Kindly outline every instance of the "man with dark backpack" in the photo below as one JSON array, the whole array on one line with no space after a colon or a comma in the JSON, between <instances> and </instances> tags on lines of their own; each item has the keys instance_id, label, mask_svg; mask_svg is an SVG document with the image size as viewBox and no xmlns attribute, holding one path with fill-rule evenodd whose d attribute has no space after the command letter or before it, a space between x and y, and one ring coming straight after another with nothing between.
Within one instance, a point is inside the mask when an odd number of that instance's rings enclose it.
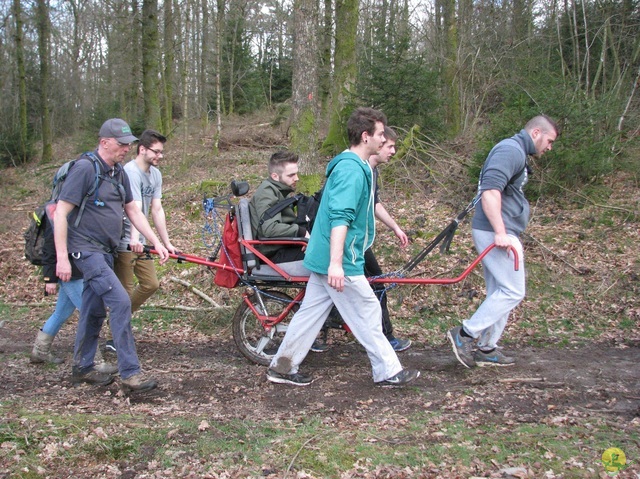
<instances>
[{"instance_id":1,"label":"man with dark backpack","mask_svg":"<svg viewBox=\"0 0 640 479\"><path fill-rule=\"evenodd\" d=\"M144 391L156 388L156 380L144 376L141 370L131 327L131 304L128 294L113 271L113 260L121 236L123 212L133 224L155 247L163 264L168 258L168 251L157 238L146 219L133 199L128 178L121 165L132 143L137 141L126 121L117 118L108 120L100 128L98 146L94 154L100 161L100 181L91 198L85 199L95 180L94 162L77 161L69 171L61 190L54 218L54 233L57 256L56 274L63 282L71 279L71 260L81 272L84 280L82 305L74 351L72 381L77 383L84 382L97 385L105 385L114 381L111 376L94 369L94 358L98 343L98 336L106 315L106 307L110 309L110 326L118 353L118 365L124 391ZM80 222L78 216L83 202L85 206Z\"/></svg>"},{"instance_id":2,"label":"man with dark backpack","mask_svg":"<svg viewBox=\"0 0 640 479\"><path fill-rule=\"evenodd\" d=\"M291 196L295 191L298 180L298 165L299 157L292 152L281 150L271 156L268 165L269 176L261 183L252 197L249 204L252 230L254 238L309 238L309 232L306 224L299 221L295 208L295 198ZM299 246L266 245L260 247L260 251L275 263L287 263L304 260L304 252Z\"/></svg>"}]
</instances>

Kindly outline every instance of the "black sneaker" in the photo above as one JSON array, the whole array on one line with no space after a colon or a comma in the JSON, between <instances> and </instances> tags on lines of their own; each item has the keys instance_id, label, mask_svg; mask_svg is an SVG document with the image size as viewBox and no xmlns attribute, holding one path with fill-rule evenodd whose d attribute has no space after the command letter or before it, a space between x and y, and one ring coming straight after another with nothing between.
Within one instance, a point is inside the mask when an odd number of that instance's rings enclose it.
<instances>
[{"instance_id":1,"label":"black sneaker","mask_svg":"<svg viewBox=\"0 0 640 479\"><path fill-rule=\"evenodd\" d=\"M113 340L107 340L105 344L105 350L115 353L117 352L115 345Z\"/></svg>"},{"instance_id":2,"label":"black sneaker","mask_svg":"<svg viewBox=\"0 0 640 479\"><path fill-rule=\"evenodd\" d=\"M87 383L92 385L101 386L105 386L113 382L114 378L112 375L103 373L96 370L97 369L92 369L85 372L81 372L75 365L72 369L72 373L71 382L75 384L83 383Z\"/></svg>"},{"instance_id":3,"label":"black sneaker","mask_svg":"<svg viewBox=\"0 0 640 479\"><path fill-rule=\"evenodd\" d=\"M313 352L318 353L322 353L326 352L329 348L328 344L324 340L320 339L316 339L312 345L310 349Z\"/></svg>"},{"instance_id":4,"label":"black sneaker","mask_svg":"<svg viewBox=\"0 0 640 479\"><path fill-rule=\"evenodd\" d=\"M420 376L420 371L411 369L404 369L392 377L382 381L375 384L385 387L400 387L405 385L416 379Z\"/></svg>"},{"instance_id":5,"label":"black sneaker","mask_svg":"<svg viewBox=\"0 0 640 479\"><path fill-rule=\"evenodd\" d=\"M282 374L277 372L272 369L268 369L267 374L267 378L270 382L282 384L288 384L298 386L305 386L309 384L313 381L312 377L300 373L290 374Z\"/></svg>"},{"instance_id":6,"label":"black sneaker","mask_svg":"<svg viewBox=\"0 0 640 479\"><path fill-rule=\"evenodd\" d=\"M323 329L320 334L318 338L314 341L310 349L310 351L317 353L322 353L326 352L329 348L327 341L328 333L328 329Z\"/></svg>"},{"instance_id":7,"label":"black sneaker","mask_svg":"<svg viewBox=\"0 0 640 479\"><path fill-rule=\"evenodd\" d=\"M473 357L473 353L472 349L475 342L473 338L461 336L462 326L458 326L453 328L447 332L447 337L451 344L454 353L459 362L468 368L470 368L476 365Z\"/></svg>"},{"instance_id":8,"label":"black sneaker","mask_svg":"<svg viewBox=\"0 0 640 479\"><path fill-rule=\"evenodd\" d=\"M412 343L411 340L407 339L401 339L393 337L389 340L389 341L395 352L401 352L406 350L409 349Z\"/></svg>"}]
</instances>

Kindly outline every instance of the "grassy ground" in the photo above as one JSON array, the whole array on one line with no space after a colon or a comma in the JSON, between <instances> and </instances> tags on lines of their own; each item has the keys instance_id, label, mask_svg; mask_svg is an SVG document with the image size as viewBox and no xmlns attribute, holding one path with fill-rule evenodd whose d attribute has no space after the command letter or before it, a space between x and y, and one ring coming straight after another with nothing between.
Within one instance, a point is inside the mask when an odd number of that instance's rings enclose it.
<instances>
[{"instance_id":1,"label":"grassy ground","mask_svg":"<svg viewBox=\"0 0 640 479\"><path fill-rule=\"evenodd\" d=\"M3 258L0 274L6 284L0 295L0 366L0 477L52 477L373 478L459 478L480 477L577 478L606 477L600 456L608 447L619 447L627 454L628 466L617 477L637 478L640 473L640 381L631 364L638 350L640 270L638 211L640 196L637 172L623 172L604 181L606 197L588 202L578 191L559 199L542 198L533 204L533 218L524 240L527 257L528 297L510 319L503 346L537 360L553 354L555 370L466 371L449 358L444 332L472 313L485 296L479 268L459 284L448 286L403 286L388 291L397 335L414 340L414 348L401 359L424 370L421 385L399 392L377 392L369 385L367 360L353 345L338 343L332 359L311 358L311 367L325 378L306 392L267 385L261 368L249 364L234 350L229 322L242 291L214 288L210 271L196 265L171 263L159 268L162 288L133 320L146 369L162 373L164 392L159 399L126 398L116 390L73 389L67 385L68 366L30 367L27 357L29 345L53 305L53 298L43 299L38 270L21 259L21 231L28 211L43 198L53 169L34 165L24 170L6 170L0 178L0 230ZM259 184L270 149L232 148L213 158L207 133L171 140L163 170L170 235L182 250L204 256L201 207L202 196L224 194L231 178L248 179L254 189ZM379 230L375 250L385 271L394 271L431 240L466 203L468 194L453 190L442 181L423 191L389 182L384 185L383 202L413 239L407 251L398 250L391 232ZM425 277L456 277L474 258L468 224L463 224L448 255L432 254L414 275ZM566 355L566 385L536 386L536 378L562 373L562 355ZM592 350L597 364L584 374L571 360L578 347L586 359ZM222 306L215 308L170 278L186 281ZM74 319L60 332L59 347L70 352ZM244 130L243 138L262 132ZM614 353L617 363L606 360Z\"/></svg>"}]
</instances>

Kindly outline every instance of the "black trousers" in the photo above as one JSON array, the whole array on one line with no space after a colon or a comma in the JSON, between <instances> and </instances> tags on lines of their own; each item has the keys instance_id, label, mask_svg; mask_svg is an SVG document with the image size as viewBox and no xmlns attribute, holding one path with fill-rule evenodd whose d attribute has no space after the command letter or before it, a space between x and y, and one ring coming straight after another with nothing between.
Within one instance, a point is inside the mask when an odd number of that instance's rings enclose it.
<instances>
[{"instance_id":1,"label":"black trousers","mask_svg":"<svg viewBox=\"0 0 640 479\"><path fill-rule=\"evenodd\" d=\"M382 322L383 332L388 339L393 338L393 330L390 318L387 302L387 296L385 288L385 284L371 284L373 289L380 302L382 313ZM379 276L383 274L381 267L379 265L371 247L365 253L365 277Z\"/></svg>"}]
</instances>

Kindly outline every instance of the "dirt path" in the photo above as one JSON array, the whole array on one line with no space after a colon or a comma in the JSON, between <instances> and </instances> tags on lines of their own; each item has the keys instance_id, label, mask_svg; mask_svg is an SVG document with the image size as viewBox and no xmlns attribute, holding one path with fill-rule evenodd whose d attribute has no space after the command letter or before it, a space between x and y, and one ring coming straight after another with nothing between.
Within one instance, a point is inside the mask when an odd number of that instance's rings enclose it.
<instances>
[{"instance_id":1,"label":"dirt path","mask_svg":"<svg viewBox=\"0 0 640 479\"><path fill-rule=\"evenodd\" d=\"M0 331L0 398L17 402L27 409L62 412L76 409L106 415L118 413L130 406L146 409L152 415L196 415L232 418L260 417L264 419L324 411L327 416L370 420L391 414L403 415L423 410L456 415L471 414L485 422L528 422L563 421L594 414L624 423L640 417L640 345L636 343L622 345L600 344L572 347L512 347L519 363L513 367L465 369L456 361L447 344L436 347L424 347L418 343L400 356L404 366L420 369L423 373L413 386L402 389L387 389L374 386L371 380L369 363L363 349L357 343L339 338L329 352L322 354L310 353L302 368L316 378L310 386L302 388L271 384L266 381L264 367L251 364L240 355L231 339L213 340L197 333L179 342L172 333L152 336L138 335L139 353L146 369L158 377L162 386L156 392L124 401L115 383L105 388L74 387L69 383L70 367L68 363L59 367L31 365L27 358L34 332L14 322L6 322ZM71 353L73 328L66 328L59 336L57 351Z\"/></svg>"}]
</instances>

